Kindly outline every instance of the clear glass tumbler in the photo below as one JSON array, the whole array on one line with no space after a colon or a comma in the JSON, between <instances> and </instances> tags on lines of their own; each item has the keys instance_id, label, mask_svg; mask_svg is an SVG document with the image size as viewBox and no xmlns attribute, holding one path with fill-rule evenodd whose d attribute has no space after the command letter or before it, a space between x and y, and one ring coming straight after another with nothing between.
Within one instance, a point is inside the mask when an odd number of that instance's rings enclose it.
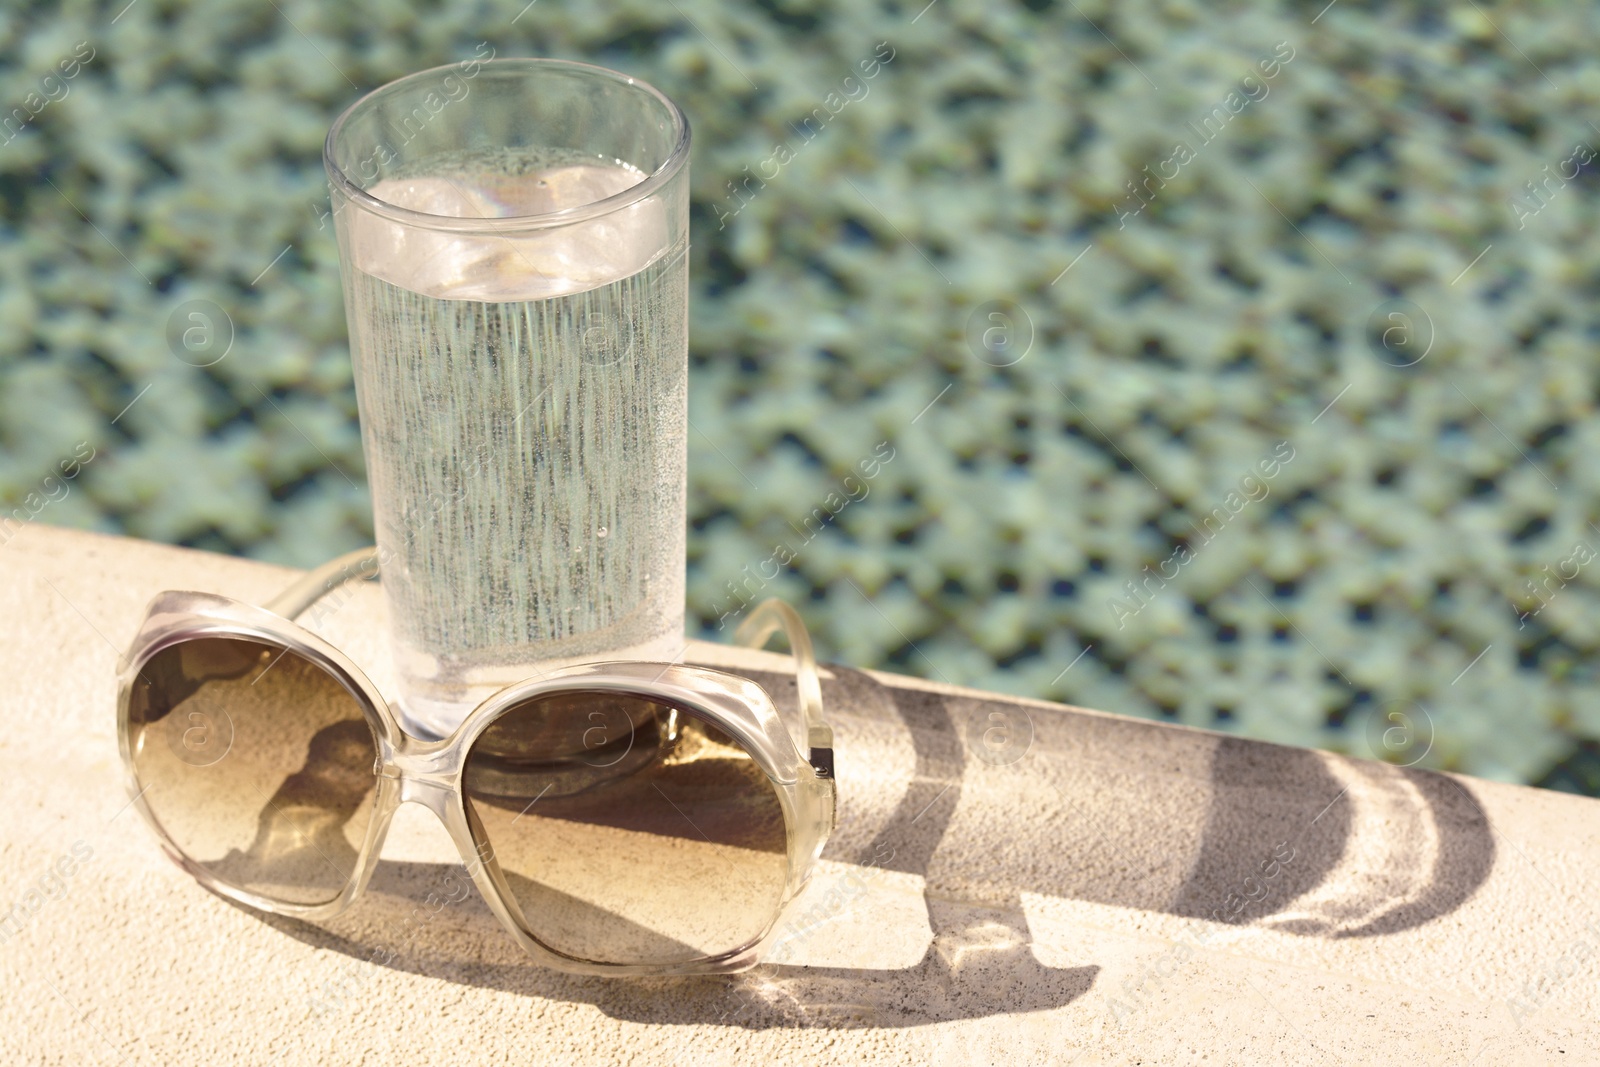
<instances>
[{"instance_id":1,"label":"clear glass tumbler","mask_svg":"<svg viewBox=\"0 0 1600 1067\"><path fill-rule=\"evenodd\" d=\"M680 108L648 84L603 68L551 59L472 60L407 76L361 98L334 122L324 152L339 246L354 373L403 720L417 734L443 736L488 692L555 666L597 659L671 660L683 647L684 615L689 127Z\"/></svg>"}]
</instances>

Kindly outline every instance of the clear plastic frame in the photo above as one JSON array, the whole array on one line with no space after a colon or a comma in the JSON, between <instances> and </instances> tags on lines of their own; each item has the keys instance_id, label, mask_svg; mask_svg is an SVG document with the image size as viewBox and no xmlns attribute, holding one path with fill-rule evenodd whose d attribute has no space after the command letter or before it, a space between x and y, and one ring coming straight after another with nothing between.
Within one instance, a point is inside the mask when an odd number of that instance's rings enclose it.
<instances>
[{"instance_id":1,"label":"clear plastic frame","mask_svg":"<svg viewBox=\"0 0 1600 1067\"><path fill-rule=\"evenodd\" d=\"M403 803L421 803L442 821L479 891L506 931L542 965L568 972L617 976L725 973L755 966L786 911L804 888L836 820L831 729L823 718L816 664L809 639L794 609L772 599L754 608L735 636L738 643L760 648L781 629L796 660L798 714L787 724L766 692L753 681L719 670L675 663L612 662L573 666L506 688L479 705L448 738L418 739L400 729L396 712L351 658L292 619L342 582L377 573L377 557L371 548L338 558L304 577L265 608L204 592L167 591L154 598L119 668L119 741L129 795L169 856L212 892L262 911L309 920L328 919L351 906L371 878L393 815ZM641 945L637 962L622 947L607 961L580 957L536 937L464 783L476 742L503 717L551 698L579 701L613 695L705 725L706 733L743 751L772 789L782 816L780 881L757 931L739 935L734 946L693 958L654 959ZM174 757L159 752L146 707L152 674L173 678L171 663L186 651L232 649L265 664L255 680L228 691L265 705L257 717L270 728L272 694L293 686L321 686L321 698L346 706L349 718L320 734L341 755L344 784L353 783L365 820L352 818L331 838L340 862L324 866L324 888L301 902L251 888L251 879L218 874L219 863L192 858L163 819L197 825L222 814L201 801L174 806L159 795L164 780L140 781L140 759L179 759L193 767L213 758L173 746ZM237 804L247 787L224 762L235 731L249 729L245 707L218 724L197 720L182 736L217 745L226 801ZM305 826L268 827L281 788L259 809L261 831L305 835ZM341 781L301 773L290 775L325 798L338 792ZM683 893L685 888L659 885L648 871L633 871L649 892ZM351 766L369 753L356 719L371 729L371 772ZM662 905L694 910L700 901L683 898ZM626 865L616 860L608 878L627 873ZM279 672L268 686L255 686L272 669ZM173 715L167 734L185 725Z\"/></svg>"}]
</instances>

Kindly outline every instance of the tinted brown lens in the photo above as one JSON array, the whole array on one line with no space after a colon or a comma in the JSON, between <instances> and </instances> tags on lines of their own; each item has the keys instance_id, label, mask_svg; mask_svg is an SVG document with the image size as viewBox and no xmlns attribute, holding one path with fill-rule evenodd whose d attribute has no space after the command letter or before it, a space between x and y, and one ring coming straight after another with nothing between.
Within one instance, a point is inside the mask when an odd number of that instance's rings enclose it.
<instances>
[{"instance_id":1,"label":"tinted brown lens","mask_svg":"<svg viewBox=\"0 0 1600 1067\"><path fill-rule=\"evenodd\" d=\"M594 692L550 694L502 713L475 743L466 764L464 790L475 834L488 843L533 937L562 954L592 962L666 964L683 963L736 950L757 939L774 918L787 880L787 827L775 786L740 744L695 714L636 696Z\"/></svg>"},{"instance_id":2,"label":"tinted brown lens","mask_svg":"<svg viewBox=\"0 0 1600 1067\"><path fill-rule=\"evenodd\" d=\"M376 750L373 734L356 699L328 672L287 649L251 640L207 637L161 650L143 666L132 687L128 715L133 766L145 801L174 845L193 861L235 886L285 902L311 904L332 901L351 878L373 806Z\"/></svg>"}]
</instances>

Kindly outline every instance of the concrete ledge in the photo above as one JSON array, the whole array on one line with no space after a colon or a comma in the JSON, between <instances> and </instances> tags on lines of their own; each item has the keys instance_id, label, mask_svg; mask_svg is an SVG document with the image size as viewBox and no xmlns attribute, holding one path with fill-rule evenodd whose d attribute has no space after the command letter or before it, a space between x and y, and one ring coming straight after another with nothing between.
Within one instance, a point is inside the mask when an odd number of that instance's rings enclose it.
<instances>
[{"instance_id":1,"label":"concrete ledge","mask_svg":"<svg viewBox=\"0 0 1600 1067\"><path fill-rule=\"evenodd\" d=\"M836 727L842 822L776 964L734 979L632 982L565 977L527 964L476 898L439 908L427 902L457 861L442 831L423 814L398 820L368 897L340 919L320 926L260 916L211 896L163 858L124 798L115 743L113 666L149 597L165 588L205 589L262 601L293 573L247 561L33 525L0 548L5 775L0 776L0 915L21 906L0 930L0 969L13 1023L0 1030L0 1061L42 1063L722 1063L1600 1063L1600 801L1348 759L1038 702L1013 700L870 672L831 668L824 689ZM387 689L379 591L366 587L323 626ZM793 700L781 657L696 644L689 658L751 672L781 700Z\"/></svg>"}]
</instances>

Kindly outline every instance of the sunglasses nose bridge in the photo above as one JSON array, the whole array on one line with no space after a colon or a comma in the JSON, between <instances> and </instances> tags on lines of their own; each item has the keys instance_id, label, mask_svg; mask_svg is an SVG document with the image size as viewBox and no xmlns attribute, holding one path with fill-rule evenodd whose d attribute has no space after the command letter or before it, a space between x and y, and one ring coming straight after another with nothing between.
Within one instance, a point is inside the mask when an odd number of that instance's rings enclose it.
<instances>
[{"instance_id":1,"label":"sunglasses nose bridge","mask_svg":"<svg viewBox=\"0 0 1600 1067\"><path fill-rule=\"evenodd\" d=\"M448 824L449 813L455 793L451 787L435 781L406 778L402 778L400 789L399 804L413 803L422 805Z\"/></svg>"},{"instance_id":2,"label":"sunglasses nose bridge","mask_svg":"<svg viewBox=\"0 0 1600 1067\"><path fill-rule=\"evenodd\" d=\"M414 742L384 753L379 770L379 776L398 780L400 787L400 803L420 803L443 818L456 791L460 768L459 754L445 742Z\"/></svg>"}]
</instances>

